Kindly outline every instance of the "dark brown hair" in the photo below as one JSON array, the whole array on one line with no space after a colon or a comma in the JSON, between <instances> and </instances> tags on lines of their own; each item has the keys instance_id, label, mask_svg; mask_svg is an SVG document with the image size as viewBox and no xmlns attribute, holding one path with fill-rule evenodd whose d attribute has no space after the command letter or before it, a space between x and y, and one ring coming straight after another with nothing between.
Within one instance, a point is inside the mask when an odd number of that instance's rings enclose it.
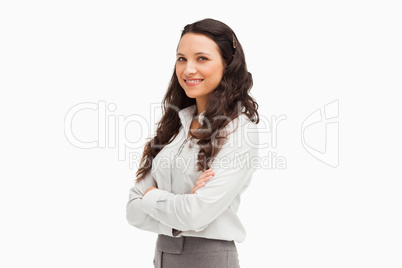
<instances>
[{"instance_id":1,"label":"dark brown hair","mask_svg":"<svg viewBox=\"0 0 402 268\"><path fill-rule=\"evenodd\" d=\"M197 159L197 171L204 171L210 167L226 137L224 129L230 121L238 117L242 111L250 120L258 124L259 123L258 104L249 94L253 84L252 76L247 69L244 53L241 45L232 29L222 22L212 19L204 19L194 23L186 25L181 33L181 37L188 33L195 33L204 35L210 38L218 45L222 58L226 64L221 81L217 88L212 91L204 115L204 119L200 128L192 134L192 138L198 139L197 143L200 147ZM156 135L145 144L144 150L138 171L136 172L137 182L141 181L152 168L152 161L157 154L178 135L181 124L178 111L196 103L195 98L188 98L184 90L180 85L174 69L168 89L162 101L162 117L157 126Z\"/></svg>"}]
</instances>

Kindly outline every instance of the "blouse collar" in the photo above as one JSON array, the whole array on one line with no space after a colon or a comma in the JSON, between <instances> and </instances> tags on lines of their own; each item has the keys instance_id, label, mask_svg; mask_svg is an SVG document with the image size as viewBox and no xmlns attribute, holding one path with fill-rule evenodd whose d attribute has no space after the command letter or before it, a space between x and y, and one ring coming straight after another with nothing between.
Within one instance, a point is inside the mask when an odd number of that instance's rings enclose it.
<instances>
[{"instance_id":1,"label":"blouse collar","mask_svg":"<svg viewBox=\"0 0 402 268\"><path fill-rule=\"evenodd\" d=\"M193 104L179 111L179 117L183 126L187 126L186 125L191 123L196 112L196 104ZM198 116L198 120L200 124L202 124L203 118L205 111L204 111Z\"/></svg>"}]
</instances>

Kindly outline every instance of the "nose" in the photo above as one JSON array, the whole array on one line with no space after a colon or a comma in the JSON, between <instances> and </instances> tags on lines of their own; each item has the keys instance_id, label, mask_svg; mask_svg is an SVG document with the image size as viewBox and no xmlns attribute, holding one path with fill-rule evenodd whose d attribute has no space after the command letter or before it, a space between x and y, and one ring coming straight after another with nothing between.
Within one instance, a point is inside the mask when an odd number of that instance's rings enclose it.
<instances>
[{"instance_id":1,"label":"nose","mask_svg":"<svg viewBox=\"0 0 402 268\"><path fill-rule=\"evenodd\" d=\"M196 65L191 61L187 61L185 68L184 73L186 76L190 76L194 75L197 71Z\"/></svg>"}]
</instances>

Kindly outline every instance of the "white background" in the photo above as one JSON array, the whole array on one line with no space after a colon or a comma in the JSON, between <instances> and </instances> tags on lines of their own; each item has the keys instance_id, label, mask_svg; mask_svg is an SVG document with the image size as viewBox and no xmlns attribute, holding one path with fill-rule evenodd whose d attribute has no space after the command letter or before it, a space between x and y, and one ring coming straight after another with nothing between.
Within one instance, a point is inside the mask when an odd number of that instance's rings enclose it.
<instances>
[{"instance_id":1,"label":"white background","mask_svg":"<svg viewBox=\"0 0 402 268\"><path fill-rule=\"evenodd\" d=\"M160 105L173 70L176 49L181 31L186 24L208 17L223 21L235 31L244 49L249 69L254 78L254 86L251 92L260 105L259 113L263 117L286 115L287 119L279 123L277 131L277 147L267 149L286 159L286 169L260 169L255 173L252 183L243 196L239 214L247 231L246 241L237 244L241 267L292 267L402 267L401 170L401 112L400 100L402 61L401 10L396 1L268 1L264 4L256 1L151 1L144 3L129 1L82 1L2 1L0 5L0 92L1 140L0 231L1 267L152 267L156 234L139 230L128 224L125 218L125 207L136 169L130 168L128 159L119 160L118 149L106 144L105 148L82 149L72 145L65 135L65 116L73 106L85 102L97 104L101 101L115 105L116 111L106 113L112 118L140 115L150 123L151 105ZM312 157L301 145L301 124L312 113L335 100L339 100L339 166L334 168ZM97 112L88 110L76 116L73 126L74 134L82 140L91 141L98 138ZM127 139L143 145L151 131L133 123L122 129ZM139 146L131 152L142 152Z\"/></svg>"}]
</instances>

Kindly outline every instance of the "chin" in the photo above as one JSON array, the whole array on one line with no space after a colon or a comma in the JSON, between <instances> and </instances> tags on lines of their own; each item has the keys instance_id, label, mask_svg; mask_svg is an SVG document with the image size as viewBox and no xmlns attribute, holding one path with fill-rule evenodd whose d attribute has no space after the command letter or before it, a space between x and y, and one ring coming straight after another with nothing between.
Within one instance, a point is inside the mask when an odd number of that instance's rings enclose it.
<instances>
[{"instance_id":1,"label":"chin","mask_svg":"<svg viewBox=\"0 0 402 268\"><path fill-rule=\"evenodd\" d=\"M187 96L187 97L192 98L197 98L198 96L198 94L194 94L187 92L185 92Z\"/></svg>"}]
</instances>

